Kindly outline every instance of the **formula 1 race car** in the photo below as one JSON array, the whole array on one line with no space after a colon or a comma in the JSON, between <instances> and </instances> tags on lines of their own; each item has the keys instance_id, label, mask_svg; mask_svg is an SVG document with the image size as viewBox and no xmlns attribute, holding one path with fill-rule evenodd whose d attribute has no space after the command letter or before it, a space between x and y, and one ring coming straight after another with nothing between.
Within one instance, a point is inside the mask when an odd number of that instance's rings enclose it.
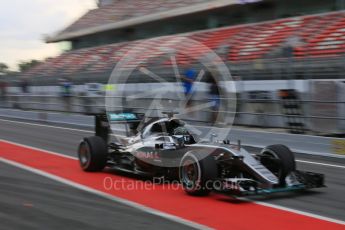
<instances>
[{"instance_id":1,"label":"formula 1 race car","mask_svg":"<svg viewBox=\"0 0 345 230\"><path fill-rule=\"evenodd\" d=\"M229 140L217 141L199 141L195 135L186 127L184 122L174 117L174 113L166 113L166 118L149 118L143 125L143 114L127 113L116 113L95 115L96 127L95 136L84 138L79 145L78 152L80 164L83 170L88 172L101 171L106 167L121 171L145 176L178 179L182 185L185 192L191 195L206 195L212 191L238 196L264 194L279 192L300 190L312 188L324 187L324 175L316 173L296 170L295 156L288 147L281 145L272 145L265 148L258 154L251 154L242 147L240 142L232 145ZM115 141L111 141L111 126L116 126L121 123L125 124L127 137L121 137ZM134 132L131 136L128 132Z\"/></svg>"}]
</instances>

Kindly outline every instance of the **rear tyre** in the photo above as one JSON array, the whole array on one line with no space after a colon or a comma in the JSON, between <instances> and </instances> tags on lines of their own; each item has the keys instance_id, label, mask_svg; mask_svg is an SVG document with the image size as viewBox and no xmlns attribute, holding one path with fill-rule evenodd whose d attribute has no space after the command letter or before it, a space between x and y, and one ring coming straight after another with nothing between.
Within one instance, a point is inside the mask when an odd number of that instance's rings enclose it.
<instances>
[{"instance_id":1,"label":"rear tyre","mask_svg":"<svg viewBox=\"0 0 345 230\"><path fill-rule=\"evenodd\" d=\"M287 147L284 145L271 145L264 148L261 152L261 156L263 156L261 162L263 164L273 173L279 178L280 185L284 186L285 184L285 179L287 175L296 170L296 166L294 153ZM267 164L267 161L264 161L265 158L272 159L273 164Z\"/></svg>"},{"instance_id":2,"label":"rear tyre","mask_svg":"<svg viewBox=\"0 0 345 230\"><path fill-rule=\"evenodd\" d=\"M96 136L91 136L93 137L88 137L83 139L80 144L78 150L78 155L81 168L85 171L89 172L93 172L102 171L106 165L107 161L108 152L107 150L107 146L104 140L100 137Z\"/></svg>"},{"instance_id":3,"label":"rear tyre","mask_svg":"<svg viewBox=\"0 0 345 230\"><path fill-rule=\"evenodd\" d=\"M213 181L217 178L218 170L217 166L216 161L212 155L206 154L200 154L192 152L187 152L183 157L180 164L179 171L180 182L181 182L184 190L187 194L195 196L205 196L209 194L213 188Z\"/></svg>"}]
</instances>

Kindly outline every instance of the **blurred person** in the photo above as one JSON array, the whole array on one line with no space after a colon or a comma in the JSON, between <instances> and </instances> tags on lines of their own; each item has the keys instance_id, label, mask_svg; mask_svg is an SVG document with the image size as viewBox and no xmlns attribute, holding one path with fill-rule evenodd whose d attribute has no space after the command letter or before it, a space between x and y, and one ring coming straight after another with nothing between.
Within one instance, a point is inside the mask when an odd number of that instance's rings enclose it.
<instances>
[{"instance_id":1,"label":"blurred person","mask_svg":"<svg viewBox=\"0 0 345 230\"><path fill-rule=\"evenodd\" d=\"M92 110L90 106L90 105L92 102L91 98L90 97L86 91L82 91L84 92L80 92L78 96L81 98L81 102L82 102L84 109L84 113L86 114L90 114Z\"/></svg>"},{"instance_id":2,"label":"blurred person","mask_svg":"<svg viewBox=\"0 0 345 230\"><path fill-rule=\"evenodd\" d=\"M232 49L232 48L230 44L223 44L219 46L215 51L218 56L221 57L222 60L227 60L229 52L230 54Z\"/></svg>"},{"instance_id":3,"label":"blurred person","mask_svg":"<svg viewBox=\"0 0 345 230\"><path fill-rule=\"evenodd\" d=\"M23 94L29 93L29 83L28 79L24 78L25 79L20 80L19 85L20 83L20 87L21 89Z\"/></svg>"},{"instance_id":4,"label":"blurred person","mask_svg":"<svg viewBox=\"0 0 345 230\"><path fill-rule=\"evenodd\" d=\"M5 81L0 81L0 99L3 103L4 102L6 101L7 93L7 82Z\"/></svg>"},{"instance_id":5,"label":"blurred person","mask_svg":"<svg viewBox=\"0 0 345 230\"><path fill-rule=\"evenodd\" d=\"M183 86L184 90L185 97L186 103L185 102L187 113L192 104L192 99L194 88L193 88L195 80L197 76L197 72L192 68L190 68L185 71L184 76L181 76Z\"/></svg>"},{"instance_id":6,"label":"blurred person","mask_svg":"<svg viewBox=\"0 0 345 230\"><path fill-rule=\"evenodd\" d=\"M291 36L287 38L283 46L283 53L284 57L291 58L295 57L294 56L294 52L296 49L297 48L304 45L306 43L302 40L304 39L298 34L300 33L297 32Z\"/></svg>"},{"instance_id":7,"label":"blurred person","mask_svg":"<svg viewBox=\"0 0 345 230\"><path fill-rule=\"evenodd\" d=\"M61 93L61 95L63 99L65 106L66 111L71 111L71 107L72 91L73 83L67 79L60 79Z\"/></svg>"},{"instance_id":8,"label":"blurred person","mask_svg":"<svg viewBox=\"0 0 345 230\"><path fill-rule=\"evenodd\" d=\"M216 71L212 70L210 73L209 70L206 74L206 81L208 84L208 100L210 101L211 105L211 117L210 122L213 122L211 123L216 124L218 116L218 114L220 106L220 87L216 79L217 78L219 77Z\"/></svg>"},{"instance_id":9,"label":"blurred person","mask_svg":"<svg viewBox=\"0 0 345 230\"><path fill-rule=\"evenodd\" d=\"M20 109L24 109L27 108L27 102L28 102L33 98L31 98L26 94L29 94L29 82L27 78L23 78L18 81L18 86L20 91L16 98L15 102L16 108Z\"/></svg>"},{"instance_id":10,"label":"blurred person","mask_svg":"<svg viewBox=\"0 0 345 230\"><path fill-rule=\"evenodd\" d=\"M0 96L2 99L5 95L5 81L0 81Z\"/></svg>"},{"instance_id":11,"label":"blurred person","mask_svg":"<svg viewBox=\"0 0 345 230\"><path fill-rule=\"evenodd\" d=\"M294 68L293 70L294 54L295 50L299 47L303 46L306 43L302 40L304 39L300 36L298 30L297 32L293 34L289 37L287 38L283 47L283 55L287 60L285 67L286 78L288 79L292 79L294 77L295 73ZM289 88L293 87L292 83L292 81L288 81L289 87L288 85Z\"/></svg>"}]
</instances>

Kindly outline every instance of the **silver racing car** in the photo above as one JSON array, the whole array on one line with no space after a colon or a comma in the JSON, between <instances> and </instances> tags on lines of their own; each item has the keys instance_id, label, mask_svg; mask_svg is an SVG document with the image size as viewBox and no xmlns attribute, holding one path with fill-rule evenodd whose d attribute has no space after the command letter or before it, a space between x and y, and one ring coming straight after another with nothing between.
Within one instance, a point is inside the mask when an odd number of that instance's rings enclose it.
<instances>
[{"instance_id":1,"label":"silver racing car","mask_svg":"<svg viewBox=\"0 0 345 230\"><path fill-rule=\"evenodd\" d=\"M268 146L256 154L252 154L245 150L239 141L232 145L229 140L215 141L201 141L188 129L183 121L174 117L174 114L169 113L163 118L144 118L142 114L120 112L122 113L99 114L95 115L96 127L95 136L84 138L79 145L78 154L81 167L85 172L100 171L107 167L128 173L152 177L162 177L170 179L178 179L187 193L191 195L206 195L212 191L241 196L300 190L313 188L324 187L324 175L318 173L301 171L296 169L294 153L287 147L279 144ZM112 142L111 126L120 126L121 123L125 124L127 137L117 135L116 139Z\"/></svg>"}]
</instances>

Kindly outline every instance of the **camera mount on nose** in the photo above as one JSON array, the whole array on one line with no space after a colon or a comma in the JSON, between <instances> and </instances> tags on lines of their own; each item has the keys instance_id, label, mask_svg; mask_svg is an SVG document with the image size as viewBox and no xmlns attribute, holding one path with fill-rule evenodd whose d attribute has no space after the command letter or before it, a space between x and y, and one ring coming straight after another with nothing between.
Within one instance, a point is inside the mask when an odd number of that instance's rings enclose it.
<instances>
[{"instance_id":1,"label":"camera mount on nose","mask_svg":"<svg viewBox=\"0 0 345 230\"><path fill-rule=\"evenodd\" d=\"M167 116L169 119L174 117L176 115L180 113L176 111L165 111L163 112L162 113L162 114Z\"/></svg>"}]
</instances>

